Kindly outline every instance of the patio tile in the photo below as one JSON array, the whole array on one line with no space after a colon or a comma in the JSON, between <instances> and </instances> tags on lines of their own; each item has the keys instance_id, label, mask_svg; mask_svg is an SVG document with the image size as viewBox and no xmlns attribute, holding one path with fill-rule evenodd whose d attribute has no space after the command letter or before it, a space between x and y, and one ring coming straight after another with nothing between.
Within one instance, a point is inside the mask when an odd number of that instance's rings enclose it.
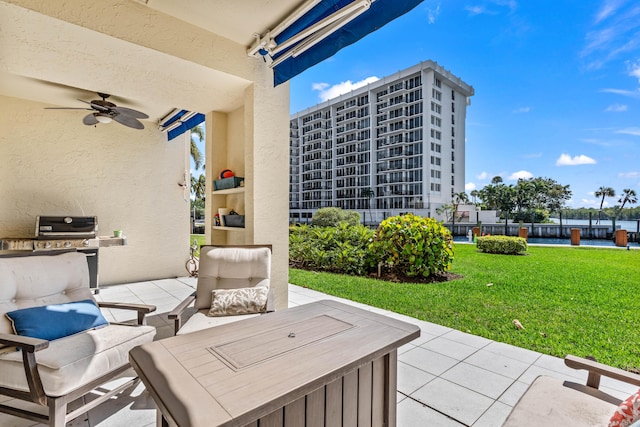
<instances>
[{"instance_id":1,"label":"patio tile","mask_svg":"<svg viewBox=\"0 0 640 427\"><path fill-rule=\"evenodd\" d=\"M465 425L463 424L411 399L407 398L398 403L397 411L397 426L418 426L441 427L460 427Z\"/></svg>"},{"instance_id":2,"label":"patio tile","mask_svg":"<svg viewBox=\"0 0 640 427\"><path fill-rule=\"evenodd\" d=\"M530 384L525 383L520 381L516 381L499 397L498 401L510 406L515 406L515 405L526 391Z\"/></svg>"},{"instance_id":3,"label":"patio tile","mask_svg":"<svg viewBox=\"0 0 640 427\"><path fill-rule=\"evenodd\" d=\"M473 347L454 341L449 340L441 336L433 339L422 345L422 347L435 352L446 355L449 357L459 360L463 360L477 351L477 348Z\"/></svg>"},{"instance_id":4,"label":"patio tile","mask_svg":"<svg viewBox=\"0 0 640 427\"><path fill-rule=\"evenodd\" d=\"M518 379L518 380L527 384L531 384L539 375L544 375L563 380L567 380L581 383L585 383L587 375L585 371L570 370L571 372L562 373L537 366L531 365Z\"/></svg>"},{"instance_id":5,"label":"patio tile","mask_svg":"<svg viewBox=\"0 0 640 427\"><path fill-rule=\"evenodd\" d=\"M462 362L453 367L441 375L440 377L494 399L498 399L511 385L514 380L501 375L467 363Z\"/></svg>"},{"instance_id":6,"label":"patio tile","mask_svg":"<svg viewBox=\"0 0 640 427\"><path fill-rule=\"evenodd\" d=\"M494 403L493 399L441 378L437 378L412 394L412 397L418 400L466 425L471 425L482 416L489 407Z\"/></svg>"},{"instance_id":7,"label":"patio tile","mask_svg":"<svg viewBox=\"0 0 640 427\"><path fill-rule=\"evenodd\" d=\"M428 383L435 378L435 376L415 367L402 362L398 362L398 371L397 390L405 394L409 395Z\"/></svg>"},{"instance_id":8,"label":"patio tile","mask_svg":"<svg viewBox=\"0 0 640 427\"><path fill-rule=\"evenodd\" d=\"M512 407L503 403L499 402L495 402L471 427L493 427L502 425L511 411Z\"/></svg>"},{"instance_id":9,"label":"patio tile","mask_svg":"<svg viewBox=\"0 0 640 427\"><path fill-rule=\"evenodd\" d=\"M452 330L441 337L457 342L479 349L484 347L493 342L493 341L486 338L474 335L456 330Z\"/></svg>"},{"instance_id":10,"label":"patio tile","mask_svg":"<svg viewBox=\"0 0 640 427\"><path fill-rule=\"evenodd\" d=\"M488 352L483 348L466 359L465 362L473 365L513 379L517 379L529 368L529 364L492 352Z\"/></svg>"},{"instance_id":11,"label":"patio tile","mask_svg":"<svg viewBox=\"0 0 640 427\"><path fill-rule=\"evenodd\" d=\"M484 350L498 354L502 356L508 357L519 361L530 364L534 363L541 355L540 353L499 342L494 341L489 344L482 349Z\"/></svg>"},{"instance_id":12,"label":"patio tile","mask_svg":"<svg viewBox=\"0 0 640 427\"><path fill-rule=\"evenodd\" d=\"M419 347L417 347L398 356L398 360L402 362L435 375L440 375L458 363L457 360L429 350Z\"/></svg>"},{"instance_id":13,"label":"patio tile","mask_svg":"<svg viewBox=\"0 0 640 427\"><path fill-rule=\"evenodd\" d=\"M567 371L575 371L575 370L566 366L563 358L542 354L534 363L533 365L541 367L563 373Z\"/></svg>"},{"instance_id":14,"label":"patio tile","mask_svg":"<svg viewBox=\"0 0 640 427\"><path fill-rule=\"evenodd\" d=\"M432 323L421 321L413 322L418 325L423 332L428 334L437 336L441 336L452 331L452 329L444 326Z\"/></svg>"},{"instance_id":15,"label":"patio tile","mask_svg":"<svg viewBox=\"0 0 640 427\"><path fill-rule=\"evenodd\" d=\"M435 335L430 334L421 330L421 333L419 337L411 341L410 344L411 344L415 346L419 346L423 345L436 338L438 337Z\"/></svg>"}]
</instances>

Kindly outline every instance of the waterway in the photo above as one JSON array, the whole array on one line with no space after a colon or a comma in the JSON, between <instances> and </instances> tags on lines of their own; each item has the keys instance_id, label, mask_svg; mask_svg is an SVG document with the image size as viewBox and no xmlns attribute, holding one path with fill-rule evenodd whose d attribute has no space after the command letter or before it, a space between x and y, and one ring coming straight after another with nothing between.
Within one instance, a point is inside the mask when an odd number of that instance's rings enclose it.
<instances>
[{"instance_id":1,"label":"waterway","mask_svg":"<svg viewBox=\"0 0 640 427\"><path fill-rule=\"evenodd\" d=\"M570 239L548 238L539 238L531 237L527 239L528 244L537 244L560 245L571 245ZM580 239L580 245L583 246L612 247L616 247L614 240L594 239ZM467 237L463 236L454 236L454 243L468 243L469 241ZM629 242L628 245L633 248L640 248L640 244L635 242Z\"/></svg>"},{"instance_id":2,"label":"waterway","mask_svg":"<svg viewBox=\"0 0 640 427\"><path fill-rule=\"evenodd\" d=\"M617 229L622 229L626 230L630 232L636 232L640 231L640 220L635 220L631 221L616 221L615 224ZM589 226L589 219L562 219L562 226L580 225ZM593 226L597 225L612 226L612 220L601 220L598 225L597 218L595 218L590 222ZM560 223L558 218L549 219L555 223Z\"/></svg>"}]
</instances>

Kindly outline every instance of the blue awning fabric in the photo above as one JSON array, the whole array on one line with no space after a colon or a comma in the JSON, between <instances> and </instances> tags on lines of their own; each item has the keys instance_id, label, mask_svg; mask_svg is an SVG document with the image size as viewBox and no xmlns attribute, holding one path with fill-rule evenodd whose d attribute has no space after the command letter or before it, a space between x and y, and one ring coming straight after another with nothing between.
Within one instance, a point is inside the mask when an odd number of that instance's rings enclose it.
<instances>
[{"instance_id":1,"label":"blue awning fabric","mask_svg":"<svg viewBox=\"0 0 640 427\"><path fill-rule=\"evenodd\" d=\"M281 56L291 55L291 51L306 41L302 40L285 50L269 57L274 61L274 87L287 81L312 66L330 57L343 48L354 43L370 33L377 30L389 22L406 13L424 0L373 0L365 11L343 25L320 41L297 56L290 56L284 60L278 61ZM310 27L344 8L355 4L359 0L323 0L274 38L275 42L280 45ZM259 54L268 55L267 51L262 49Z\"/></svg>"},{"instance_id":2,"label":"blue awning fabric","mask_svg":"<svg viewBox=\"0 0 640 427\"><path fill-rule=\"evenodd\" d=\"M194 127L205 121L205 115L200 113L194 113L184 110L174 111L175 112L162 122L160 130L167 131L168 139L169 141L192 129Z\"/></svg>"}]
</instances>

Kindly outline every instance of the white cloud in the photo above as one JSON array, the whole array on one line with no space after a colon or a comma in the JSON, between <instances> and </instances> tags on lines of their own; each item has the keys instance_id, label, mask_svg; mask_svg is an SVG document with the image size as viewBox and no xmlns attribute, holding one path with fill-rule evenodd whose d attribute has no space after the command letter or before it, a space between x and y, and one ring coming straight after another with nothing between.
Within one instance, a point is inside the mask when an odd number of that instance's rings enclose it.
<instances>
[{"instance_id":1,"label":"white cloud","mask_svg":"<svg viewBox=\"0 0 640 427\"><path fill-rule=\"evenodd\" d=\"M510 175L507 179L509 180L528 179L533 178L534 175L530 172L525 170L520 170L522 171L515 172Z\"/></svg>"},{"instance_id":2,"label":"white cloud","mask_svg":"<svg viewBox=\"0 0 640 427\"><path fill-rule=\"evenodd\" d=\"M629 74L630 76L638 78L638 79L640 83L640 61L639 61L632 64L630 64L630 70Z\"/></svg>"},{"instance_id":3,"label":"white cloud","mask_svg":"<svg viewBox=\"0 0 640 427\"><path fill-rule=\"evenodd\" d=\"M465 191L468 191L466 192L472 191L476 189L476 187L475 183L471 182L465 184Z\"/></svg>"},{"instance_id":4,"label":"white cloud","mask_svg":"<svg viewBox=\"0 0 640 427\"><path fill-rule=\"evenodd\" d=\"M620 134L624 134L636 136L640 136L640 127L630 127L626 128L615 131L615 133Z\"/></svg>"},{"instance_id":5,"label":"white cloud","mask_svg":"<svg viewBox=\"0 0 640 427\"><path fill-rule=\"evenodd\" d=\"M379 80L379 77L371 76L360 81L354 82L350 80L345 81L332 86L327 83L316 83L312 84L312 89L318 91L318 95L322 102L323 102L364 86Z\"/></svg>"},{"instance_id":6,"label":"white cloud","mask_svg":"<svg viewBox=\"0 0 640 427\"><path fill-rule=\"evenodd\" d=\"M640 177L640 172L635 171L633 172L619 173L618 176L622 178L636 178Z\"/></svg>"},{"instance_id":7,"label":"white cloud","mask_svg":"<svg viewBox=\"0 0 640 427\"><path fill-rule=\"evenodd\" d=\"M592 207L599 207L599 202L598 200L583 198L584 199L580 199L580 203L579 207L583 207L587 208ZM575 203L572 203L573 206L575 206ZM602 206L606 206L606 203Z\"/></svg>"},{"instance_id":8,"label":"white cloud","mask_svg":"<svg viewBox=\"0 0 640 427\"><path fill-rule=\"evenodd\" d=\"M433 25L436 21L440 13L440 3L438 3L438 4L435 8L435 9L430 8L427 10L428 14L428 23Z\"/></svg>"},{"instance_id":9,"label":"white cloud","mask_svg":"<svg viewBox=\"0 0 640 427\"><path fill-rule=\"evenodd\" d=\"M313 83L312 86L312 90L320 91L324 91L330 85L327 83Z\"/></svg>"},{"instance_id":10,"label":"white cloud","mask_svg":"<svg viewBox=\"0 0 640 427\"><path fill-rule=\"evenodd\" d=\"M610 88L606 88L601 90L600 91L600 92L611 93L615 94L629 97L634 98L640 98L640 90L635 90L635 91L619 89Z\"/></svg>"},{"instance_id":11,"label":"white cloud","mask_svg":"<svg viewBox=\"0 0 640 427\"><path fill-rule=\"evenodd\" d=\"M627 105L619 104L616 103L609 106L604 110L607 112L622 112L627 111Z\"/></svg>"},{"instance_id":12,"label":"white cloud","mask_svg":"<svg viewBox=\"0 0 640 427\"><path fill-rule=\"evenodd\" d=\"M606 19L614 14L617 10L624 2L620 0L606 0L600 10L597 14L595 19L595 23L597 24Z\"/></svg>"},{"instance_id":13,"label":"white cloud","mask_svg":"<svg viewBox=\"0 0 640 427\"><path fill-rule=\"evenodd\" d=\"M529 113L532 109L533 108L528 106L526 107L521 107L517 109L512 111L512 112L517 114L522 113Z\"/></svg>"},{"instance_id":14,"label":"white cloud","mask_svg":"<svg viewBox=\"0 0 640 427\"><path fill-rule=\"evenodd\" d=\"M483 180L487 179L488 175L489 174L485 171L484 171L477 175L477 179L479 180Z\"/></svg>"},{"instance_id":15,"label":"white cloud","mask_svg":"<svg viewBox=\"0 0 640 427\"><path fill-rule=\"evenodd\" d=\"M598 163L594 159L582 154L577 156L572 157L568 154L563 153L556 161L556 166L570 166L590 164L594 164Z\"/></svg>"},{"instance_id":16,"label":"white cloud","mask_svg":"<svg viewBox=\"0 0 640 427\"><path fill-rule=\"evenodd\" d=\"M468 11L470 15L478 15L482 14L489 13L483 6L466 6L464 9Z\"/></svg>"}]
</instances>

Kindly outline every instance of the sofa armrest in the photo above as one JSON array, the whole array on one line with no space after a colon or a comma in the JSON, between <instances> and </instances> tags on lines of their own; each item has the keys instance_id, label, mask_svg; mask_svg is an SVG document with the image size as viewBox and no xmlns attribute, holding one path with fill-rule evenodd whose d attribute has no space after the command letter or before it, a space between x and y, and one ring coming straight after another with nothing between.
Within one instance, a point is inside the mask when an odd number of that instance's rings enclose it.
<instances>
[{"instance_id":1,"label":"sofa armrest","mask_svg":"<svg viewBox=\"0 0 640 427\"><path fill-rule=\"evenodd\" d=\"M145 325L146 323L145 315L152 312L156 311L156 306L152 305L140 304L125 303L113 302L98 302L98 306L101 308L107 308L129 310L133 310L137 311L137 321L138 325Z\"/></svg>"},{"instance_id":2,"label":"sofa armrest","mask_svg":"<svg viewBox=\"0 0 640 427\"><path fill-rule=\"evenodd\" d=\"M47 405L47 400L36 363L35 352L45 349L49 347L49 341L41 339L11 334L0 333L0 343L21 349L24 370L29 390L28 392L21 392L31 400L42 405Z\"/></svg>"},{"instance_id":3,"label":"sofa armrest","mask_svg":"<svg viewBox=\"0 0 640 427\"><path fill-rule=\"evenodd\" d=\"M178 330L182 327L182 317L183 313L189 306L193 304L196 298L196 292L194 292L186 298L177 306L170 312L168 314L168 318L174 320L174 333L177 334Z\"/></svg>"},{"instance_id":4,"label":"sofa armrest","mask_svg":"<svg viewBox=\"0 0 640 427\"><path fill-rule=\"evenodd\" d=\"M640 375L636 374L613 367L596 362L598 361L578 357L571 355L567 355L564 360L566 366L575 369L582 369L587 370L589 374L586 385L593 388L599 389L601 375L637 386L640 386Z\"/></svg>"},{"instance_id":5,"label":"sofa armrest","mask_svg":"<svg viewBox=\"0 0 640 427\"><path fill-rule=\"evenodd\" d=\"M12 334L8 334L0 333L0 344L7 345L7 346L20 348L27 352L33 353L47 348L49 345L49 341L41 339Z\"/></svg>"}]
</instances>

